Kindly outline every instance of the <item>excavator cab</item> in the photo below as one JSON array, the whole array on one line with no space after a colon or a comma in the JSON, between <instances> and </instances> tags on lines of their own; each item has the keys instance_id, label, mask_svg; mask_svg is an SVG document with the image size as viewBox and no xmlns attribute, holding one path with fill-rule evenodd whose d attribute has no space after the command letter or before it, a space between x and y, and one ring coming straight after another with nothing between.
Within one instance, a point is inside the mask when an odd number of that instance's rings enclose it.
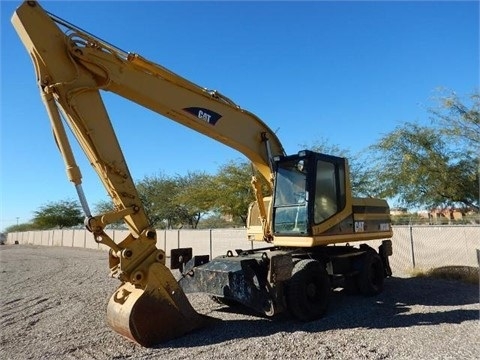
<instances>
[{"instance_id":1,"label":"excavator cab","mask_svg":"<svg viewBox=\"0 0 480 360\"><path fill-rule=\"evenodd\" d=\"M327 155L305 150L294 155L282 157L278 156L274 158L275 166L275 181L273 209L273 236L312 236L312 227L321 223L343 210L346 204L346 191L345 174L346 162L344 158Z\"/></svg>"}]
</instances>

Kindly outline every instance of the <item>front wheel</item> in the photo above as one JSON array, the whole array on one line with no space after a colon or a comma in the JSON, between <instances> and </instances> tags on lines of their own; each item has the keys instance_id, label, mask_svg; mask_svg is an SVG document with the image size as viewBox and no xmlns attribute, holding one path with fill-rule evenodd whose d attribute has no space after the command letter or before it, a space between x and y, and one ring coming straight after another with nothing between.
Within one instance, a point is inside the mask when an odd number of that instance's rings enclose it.
<instances>
[{"instance_id":1,"label":"front wheel","mask_svg":"<svg viewBox=\"0 0 480 360\"><path fill-rule=\"evenodd\" d=\"M330 297L331 287L328 274L324 266L319 261L307 259L308 260L302 260L295 264L292 272L292 276L287 285L286 290L286 299L288 308L292 315L298 319L304 321L310 321L315 320L323 316L327 309Z\"/></svg>"},{"instance_id":2,"label":"front wheel","mask_svg":"<svg viewBox=\"0 0 480 360\"><path fill-rule=\"evenodd\" d=\"M358 275L358 287L361 293L366 296L373 296L379 294L383 291L385 274L382 260L380 256L375 252L371 251L367 251L362 259L361 264L360 272Z\"/></svg>"}]
</instances>

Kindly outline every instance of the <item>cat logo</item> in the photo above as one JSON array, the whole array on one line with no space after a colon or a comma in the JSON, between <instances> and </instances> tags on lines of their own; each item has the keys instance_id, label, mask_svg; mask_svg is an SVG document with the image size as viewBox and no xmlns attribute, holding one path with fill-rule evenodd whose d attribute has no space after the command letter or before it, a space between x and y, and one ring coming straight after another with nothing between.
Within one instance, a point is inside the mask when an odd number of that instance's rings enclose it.
<instances>
[{"instance_id":1,"label":"cat logo","mask_svg":"<svg viewBox=\"0 0 480 360\"><path fill-rule=\"evenodd\" d=\"M203 108L195 107L187 107L189 108L184 108L183 110L196 117L202 120L211 125L216 125L217 121L223 116L211 110Z\"/></svg>"},{"instance_id":2,"label":"cat logo","mask_svg":"<svg viewBox=\"0 0 480 360\"><path fill-rule=\"evenodd\" d=\"M198 118L202 119L209 123L210 123L211 115L204 111L200 109L198 112Z\"/></svg>"},{"instance_id":3,"label":"cat logo","mask_svg":"<svg viewBox=\"0 0 480 360\"><path fill-rule=\"evenodd\" d=\"M364 232L365 230L365 223L362 221L356 221L355 224L355 232Z\"/></svg>"}]
</instances>

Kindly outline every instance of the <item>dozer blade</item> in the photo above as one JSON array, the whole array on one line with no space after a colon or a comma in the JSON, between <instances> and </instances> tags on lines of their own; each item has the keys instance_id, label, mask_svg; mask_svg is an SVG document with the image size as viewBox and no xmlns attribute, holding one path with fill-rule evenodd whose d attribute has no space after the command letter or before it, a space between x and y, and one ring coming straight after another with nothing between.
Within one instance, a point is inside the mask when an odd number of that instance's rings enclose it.
<instances>
[{"instance_id":1,"label":"dozer blade","mask_svg":"<svg viewBox=\"0 0 480 360\"><path fill-rule=\"evenodd\" d=\"M123 283L111 297L107 309L107 320L110 326L118 333L143 346L148 347L179 337L194 330L205 326L210 318L196 312L183 291L168 268L161 264L157 263L150 266L147 285L145 289L137 288L131 283Z\"/></svg>"}]
</instances>

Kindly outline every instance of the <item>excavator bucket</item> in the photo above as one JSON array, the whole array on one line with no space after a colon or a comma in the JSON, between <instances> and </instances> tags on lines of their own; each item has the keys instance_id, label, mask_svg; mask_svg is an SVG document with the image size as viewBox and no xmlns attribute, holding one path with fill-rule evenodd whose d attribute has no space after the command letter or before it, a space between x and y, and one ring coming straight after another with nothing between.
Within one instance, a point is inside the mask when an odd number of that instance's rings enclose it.
<instances>
[{"instance_id":1,"label":"excavator bucket","mask_svg":"<svg viewBox=\"0 0 480 360\"><path fill-rule=\"evenodd\" d=\"M110 326L118 333L143 346L148 347L179 337L196 329L206 326L211 318L197 313L178 284L170 270L158 262L150 267L147 286L143 290L130 283L125 283L120 286L111 297L107 307L107 320Z\"/></svg>"}]
</instances>

